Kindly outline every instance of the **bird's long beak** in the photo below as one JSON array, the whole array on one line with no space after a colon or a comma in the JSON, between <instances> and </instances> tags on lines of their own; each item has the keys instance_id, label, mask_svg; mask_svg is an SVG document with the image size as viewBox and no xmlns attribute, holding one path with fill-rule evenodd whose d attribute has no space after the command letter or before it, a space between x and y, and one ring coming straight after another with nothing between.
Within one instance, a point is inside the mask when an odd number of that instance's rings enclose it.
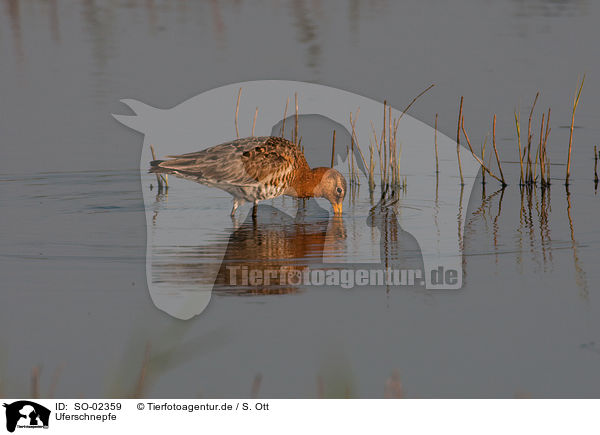
<instances>
[{"instance_id":1,"label":"bird's long beak","mask_svg":"<svg viewBox=\"0 0 600 435\"><path fill-rule=\"evenodd\" d=\"M337 203L334 203L332 204L335 216L336 215L341 215L342 213L343 203L341 202Z\"/></svg>"}]
</instances>

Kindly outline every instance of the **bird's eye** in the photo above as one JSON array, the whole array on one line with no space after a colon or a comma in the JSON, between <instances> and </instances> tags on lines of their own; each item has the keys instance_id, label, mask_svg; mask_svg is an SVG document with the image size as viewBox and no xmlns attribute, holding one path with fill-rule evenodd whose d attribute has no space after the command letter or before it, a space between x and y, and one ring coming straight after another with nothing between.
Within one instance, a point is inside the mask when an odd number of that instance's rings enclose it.
<instances>
[{"instance_id":1,"label":"bird's eye","mask_svg":"<svg viewBox=\"0 0 600 435\"><path fill-rule=\"evenodd\" d=\"M342 192L342 188L339 187L336 189L338 194L341 194Z\"/></svg>"}]
</instances>

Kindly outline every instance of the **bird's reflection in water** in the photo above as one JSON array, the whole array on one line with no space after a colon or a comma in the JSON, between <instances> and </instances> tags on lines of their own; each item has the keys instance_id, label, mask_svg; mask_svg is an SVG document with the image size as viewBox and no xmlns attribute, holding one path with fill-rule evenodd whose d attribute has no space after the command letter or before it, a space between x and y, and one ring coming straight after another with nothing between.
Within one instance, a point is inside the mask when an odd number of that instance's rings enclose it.
<instances>
[{"instance_id":1,"label":"bird's reflection in water","mask_svg":"<svg viewBox=\"0 0 600 435\"><path fill-rule=\"evenodd\" d=\"M299 210L295 218L276 208L269 205L259 204L255 220L250 212L243 222L234 222L229 238L212 244L191 248L174 248L168 253L171 261L153 265L154 281L171 282L177 286L181 284L189 288L195 283L205 283L210 279L214 280L213 292L238 295L281 294L300 292L301 285L297 277L305 268L323 264L323 256L342 257L346 249L345 240L346 234L342 217L330 217L328 211L323 209L313 200L308 200L304 203L300 199ZM208 267L211 259L215 259L215 253L224 250L224 255L215 277L215 267Z\"/></svg>"},{"instance_id":2,"label":"bird's reflection in water","mask_svg":"<svg viewBox=\"0 0 600 435\"><path fill-rule=\"evenodd\" d=\"M213 291L240 294L279 294L299 292L300 287L297 277L306 267L316 267L323 262L323 257L340 255L345 249L345 231L342 217L329 217L329 213L318 206L314 200L308 200L301 205L295 219L275 207L259 204L257 220L253 220L250 214L231 234L227 248L213 287Z\"/></svg>"}]
</instances>

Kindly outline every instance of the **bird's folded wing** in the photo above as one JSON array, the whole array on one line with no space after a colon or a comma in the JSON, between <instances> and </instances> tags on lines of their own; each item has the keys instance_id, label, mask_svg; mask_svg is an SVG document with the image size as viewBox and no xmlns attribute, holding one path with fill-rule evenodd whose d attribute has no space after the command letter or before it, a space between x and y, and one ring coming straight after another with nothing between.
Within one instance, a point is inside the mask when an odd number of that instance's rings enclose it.
<instances>
[{"instance_id":1,"label":"bird's folded wing","mask_svg":"<svg viewBox=\"0 0 600 435\"><path fill-rule=\"evenodd\" d=\"M253 185L258 182L266 184L278 184L288 182L294 169L306 163L304 157L294 144L282 138L268 137L253 137L225 143L202 151L174 156L170 159L160 163L160 167L182 175L195 177L201 182L242 186L247 185Z\"/></svg>"}]
</instances>

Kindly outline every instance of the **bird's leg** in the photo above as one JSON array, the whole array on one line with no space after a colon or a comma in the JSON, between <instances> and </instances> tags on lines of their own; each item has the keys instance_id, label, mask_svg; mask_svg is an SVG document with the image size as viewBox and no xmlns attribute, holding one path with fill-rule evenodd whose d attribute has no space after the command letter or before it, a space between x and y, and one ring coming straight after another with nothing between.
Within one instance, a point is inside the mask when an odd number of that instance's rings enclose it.
<instances>
[{"instance_id":1,"label":"bird's leg","mask_svg":"<svg viewBox=\"0 0 600 435\"><path fill-rule=\"evenodd\" d=\"M257 217L257 213L258 201L254 201L253 209L252 210L252 214L253 218L255 218Z\"/></svg>"},{"instance_id":2,"label":"bird's leg","mask_svg":"<svg viewBox=\"0 0 600 435\"><path fill-rule=\"evenodd\" d=\"M233 207L230 216L233 217L235 216L235 213L237 209L242 202L243 201L237 200L239 199L234 199L233 202Z\"/></svg>"}]
</instances>

